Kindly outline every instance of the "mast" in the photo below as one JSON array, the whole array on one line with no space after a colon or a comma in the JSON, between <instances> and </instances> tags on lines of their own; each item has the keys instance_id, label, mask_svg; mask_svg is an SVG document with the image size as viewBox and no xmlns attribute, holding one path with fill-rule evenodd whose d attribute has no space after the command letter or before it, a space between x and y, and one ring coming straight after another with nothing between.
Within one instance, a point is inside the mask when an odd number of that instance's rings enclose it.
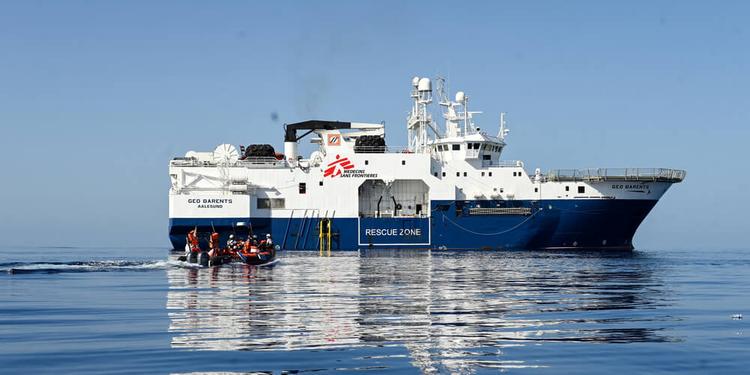
<instances>
[{"instance_id":1,"label":"mast","mask_svg":"<svg viewBox=\"0 0 750 375\"><path fill-rule=\"evenodd\" d=\"M432 102L432 88L430 78L424 78L414 77L412 80L412 92L411 96L414 101L411 113L408 117L408 132L409 142L408 146L410 151L415 152L423 152L428 151L427 147L429 140L427 129L430 128L435 131L431 123L431 117L427 110L427 106Z\"/></svg>"}]
</instances>

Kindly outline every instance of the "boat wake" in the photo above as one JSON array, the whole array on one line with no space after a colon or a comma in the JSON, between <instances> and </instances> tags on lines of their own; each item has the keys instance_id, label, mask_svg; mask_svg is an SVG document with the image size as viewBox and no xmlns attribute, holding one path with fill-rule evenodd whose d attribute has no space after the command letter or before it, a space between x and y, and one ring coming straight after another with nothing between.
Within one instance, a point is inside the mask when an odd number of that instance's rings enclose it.
<instances>
[{"instance_id":1,"label":"boat wake","mask_svg":"<svg viewBox=\"0 0 750 375\"><path fill-rule=\"evenodd\" d=\"M168 260L135 261L121 260L99 260L97 261L48 262L16 262L0 263L0 272L5 272L11 274L31 274L40 273L44 274L63 273L107 272L146 271L165 269L169 267L176 267L191 268L196 265L191 265L180 262Z\"/></svg>"}]
</instances>

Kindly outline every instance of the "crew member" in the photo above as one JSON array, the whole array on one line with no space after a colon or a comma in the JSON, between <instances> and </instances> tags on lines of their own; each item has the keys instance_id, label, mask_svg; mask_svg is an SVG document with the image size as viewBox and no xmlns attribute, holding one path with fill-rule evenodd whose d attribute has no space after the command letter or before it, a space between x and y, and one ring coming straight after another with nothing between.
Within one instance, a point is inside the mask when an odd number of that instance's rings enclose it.
<instances>
[{"instance_id":1,"label":"crew member","mask_svg":"<svg viewBox=\"0 0 750 375\"><path fill-rule=\"evenodd\" d=\"M252 236L255 238L251 239L253 240L249 239L245 242L243 249L243 252L247 254L255 253L258 251L256 243L257 236Z\"/></svg>"},{"instance_id":2,"label":"crew member","mask_svg":"<svg viewBox=\"0 0 750 375\"><path fill-rule=\"evenodd\" d=\"M234 251L237 244L237 242L235 239L233 234L230 234L227 243L227 248L230 250Z\"/></svg>"},{"instance_id":3,"label":"crew member","mask_svg":"<svg viewBox=\"0 0 750 375\"><path fill-rule=\"evenodd\" d=\"M198 252L200 251L199 246L199 242L197 232L197 228L196 228L189 232L188 231L187 240L190 250L190 251L194 252Z\"/></svg>"},{"instance_id":4,"label":"crew member","mask_svg":"<svg viewBox=\"0 0 750 375\"><path fill-rule=\"evenodd\" d=\"M219 238L219 234L215 232L213 232L210 237L209 246L210 249L209 254L210 257L214 257L219 256L221 252Z\"/></svg>"},{"instance_id":5,"label":"crew member","mask_svg":"<svg viewBox=\"0 0 750 375\"><path fill-rule=\"evenodd\" d=\"M265 239L261 241L259 248L265 248L269 249L273 247L273 243L270 232L269 234L268 232Z\"/></svg>"}]
</instances>

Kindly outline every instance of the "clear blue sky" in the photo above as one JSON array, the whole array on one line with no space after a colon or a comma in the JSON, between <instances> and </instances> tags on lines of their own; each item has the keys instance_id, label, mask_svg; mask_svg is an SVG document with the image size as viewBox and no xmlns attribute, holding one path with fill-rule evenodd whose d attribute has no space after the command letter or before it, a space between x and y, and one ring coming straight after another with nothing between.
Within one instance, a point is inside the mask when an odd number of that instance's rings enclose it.
<instances>
[{"instance_id":1,"label":"clear blue sky","mask_svg":"<svg viewBox=\"0 0 750 375\"><path fill-rule=\"evenodd\" d=\"M474 109L485 111L478 121L483 128L496 129L499 111L508 112L510 136L505 158L524 160L528 169L541 168L652 166L688 169L688 180L671 188L642 226L635 240L640 248L745 248L749 219L747 151L750 140L750 2L623 1L471 2L401 2L97 1L3 1L0 6L0 153L2 160L0 239L5 244L167 246L167 160L190 150L212 150L218 143L269 143L282 147L281 124L314 118L387 123L388 144L405 145L405 117L411 76L448 76L451 90L463 89L471 96Z\"/></svg>"}]
</instances>

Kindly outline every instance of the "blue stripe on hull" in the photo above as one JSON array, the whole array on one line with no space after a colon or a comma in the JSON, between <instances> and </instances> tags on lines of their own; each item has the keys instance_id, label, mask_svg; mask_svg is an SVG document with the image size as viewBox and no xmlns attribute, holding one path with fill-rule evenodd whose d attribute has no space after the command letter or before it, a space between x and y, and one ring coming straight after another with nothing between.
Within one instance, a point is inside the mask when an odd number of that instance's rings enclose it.
<instances>
[{"instance_id":1,"label":"blue stripe on hull","mask_svg":"<svg viewBox=\"0 0 750 375\"><path fill-rule=\"evenodd\" d=\"M356 250L362 248L502 249L608 248L617 249L632 249L632 238L639 225L655 204L655 200L547 200L543 201L432 201L432 218L420 220L421 237L406 238L402 241L366 237L359 218L333 218L332 223L332 250ZM186 232L197 226L202 234L201 246L207 246L207 237L212 224L221 235L223 243L233 231L232 224L241 221L250 222L255 234L262 236L271 232L276 244L287 250L318 250L319 244L318 219L288 218L260 218L193 219L170 219L170 240L174 249L184 249ZM531 215L468 215L468 210L473 207L525 207L531 209ZM384 227L393 228L393 219L363 219L366 226L378 227L378 220L382 220ZM429 238L422 232L429 226ZM247 233L237 233L243 236Z\"/></svg>"}]
</instances>

